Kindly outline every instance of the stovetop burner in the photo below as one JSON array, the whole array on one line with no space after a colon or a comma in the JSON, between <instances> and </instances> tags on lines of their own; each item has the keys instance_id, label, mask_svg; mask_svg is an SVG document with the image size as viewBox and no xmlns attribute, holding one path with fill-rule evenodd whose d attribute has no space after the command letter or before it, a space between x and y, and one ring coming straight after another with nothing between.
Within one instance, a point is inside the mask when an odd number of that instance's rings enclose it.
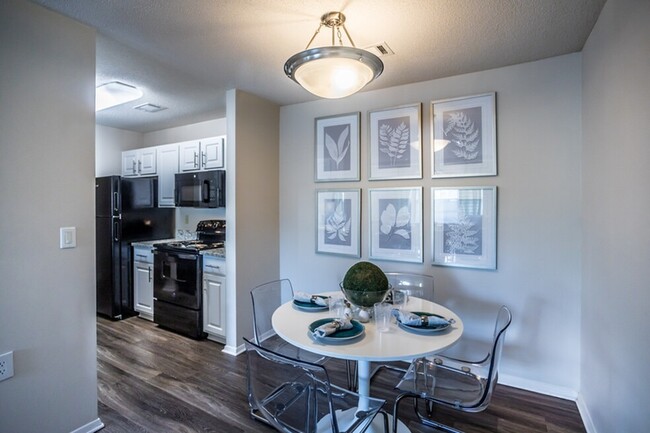
<instances>
[{"instance_id":1,"label":"stovetop burner","mask_svg":"<svg viewBox=\"0 0 650 433\"><path fill-rule=\"evenodd\" d=\"M154 247L160 249L173 250L187 252L198 252L210 249L223 248L225 239L226 228L226 224L224 220L203 220L198 223L196 232L197 240L180 240L164 243L154 244Z\"/></svg>"},{"instance_id":2,"label":"stovetop burner","mask_svg":"<svg viewBox=\"0 0 650 433\"><path fill-rule=\"evenodd\" d=\"M175 241L166 243L156 244L153 246L157 248L177 249L191 251L201 251L209 249L224 248L224 242L208 242L201 240L188 240L186 241Z\"/></svg>"}]
</instances>

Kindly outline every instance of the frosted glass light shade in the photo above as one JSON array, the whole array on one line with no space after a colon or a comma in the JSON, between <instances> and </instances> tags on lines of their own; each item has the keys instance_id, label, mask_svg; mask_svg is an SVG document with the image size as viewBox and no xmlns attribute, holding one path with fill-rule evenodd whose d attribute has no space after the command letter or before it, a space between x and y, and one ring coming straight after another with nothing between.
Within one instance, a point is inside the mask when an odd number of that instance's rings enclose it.
<instances>
[{"instance_id":1,"label":"frosted glass light shade","mask_svg":"<svg viewBox=\"0 0 650 433\"><path fill-rule=\"evenodd\" d=\"M114 81L96 87L96 111L98 111L138 99L143 96L143 92L135 87L120 82Z\"/></svg>"},{"instance_id":2,"label":"frosted glass light shade","mask_svg":"<svg viewBox=\"0 0 650 433\"><path fill-rule=\"evenodd\" d=\"M312 94L325 98L333 99L346 97L357 92L383 72L383 64L378 57L367 51L353 47L331 46L315 48L303 51L293 56L285 63L284 70L288 77L295 81Z\"/></svg>"}]
</instances>

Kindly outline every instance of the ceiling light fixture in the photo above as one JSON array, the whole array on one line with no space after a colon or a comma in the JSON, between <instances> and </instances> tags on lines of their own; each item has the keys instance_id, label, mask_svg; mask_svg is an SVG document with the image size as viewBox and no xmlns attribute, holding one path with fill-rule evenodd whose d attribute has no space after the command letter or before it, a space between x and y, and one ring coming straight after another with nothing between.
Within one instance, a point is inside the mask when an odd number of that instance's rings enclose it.
<instances>
[{"instance_id":1,"label":"ceiling light fixture","mask_svg":"<svg viewBox=\"0 0 650 433\"><path fill-rule=\"evenodd\" d=\"M96 111L102 110L128 102L141 98L144 95L142 91L133 86L116 81L96 86Z\"/></svg>"},{"instance_id":2,"label":"ceiling light fixture","mask_svg":"<svg viewBox=\"0 0 650 433\"><path fill-rule=\"evenodd\" d=\"M321 22L308 44L305 50L294 55L288 59L284 66L285 74L311 93L320 97L332 99L341 98L354 94L380 75L383 71L383 62L375 55L365 50L356 48L344 24L345 16L340 12L328 12L321 17ZM323 26L332 28L332 37L331 46L309 48ZM352 46L343 46L341 27L344 32ZM340 45L335 45L337 37Z\"/></svg>"}]
</instances>

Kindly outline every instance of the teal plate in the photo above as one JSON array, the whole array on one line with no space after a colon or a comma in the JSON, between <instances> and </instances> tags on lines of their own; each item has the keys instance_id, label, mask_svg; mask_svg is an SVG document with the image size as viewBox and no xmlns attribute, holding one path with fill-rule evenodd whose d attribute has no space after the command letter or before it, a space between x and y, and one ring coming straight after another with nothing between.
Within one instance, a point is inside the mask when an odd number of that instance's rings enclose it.
<instances>
[{"instance_id":1,"label":"teal plate","mask_svg":"<svg viewBox=\"0 0 650 433\"><path fill-rule=\"evenodd\" d=\"M449 328L453 322L452 318L449 323L441 326L429 327L407 325L397 321L398 327L404 330L414 333L421 334L425 335L438 333L443 331ZM420 316L431 316L440 318L445 319L444 317L436 314L424 312L411 312Z\"/></svg>"},{"instance_id":2,"label":"teal plate","mask_svg":"<svg viewBox=\"0 0 650 433\"><path fill-rule=\"evenodd\" d=\"M365 330L364 325L355 320L351 320L352 328L338 331L333 334L321 338L317 338L318 341L331 342L340 342L350 340L361 336ZM314 321L309 326L310 333L313 333L315 329L322 325L335 320L334 318L325 318Z\"/></svg>"},{"instance_id":3,"label":"teal plate","mask_svg":"<svg viewBox=\"0 0 650 433\"><path fill-rule=\"evenodd\" d=\"M293 303L296 308L300 310L313 312L320 311L328 310L329 308L328 306L324 306L309 302L305 302L294 300L293 299ZM320 295L313 295L320 298L325 299L329 298L328 296Z\"/></svg>"}]
</instances>

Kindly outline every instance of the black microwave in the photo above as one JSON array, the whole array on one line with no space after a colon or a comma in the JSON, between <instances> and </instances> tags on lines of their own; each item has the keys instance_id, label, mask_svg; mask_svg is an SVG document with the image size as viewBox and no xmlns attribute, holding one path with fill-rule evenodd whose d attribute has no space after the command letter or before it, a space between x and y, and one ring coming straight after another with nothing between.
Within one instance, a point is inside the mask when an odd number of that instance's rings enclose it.
<instances>
[{"instance_id":1,"label":"black microwave","mask_svg":"<svg viewBox=\"0 0 650 433\"><path fill-rule=\"evenodd\" d=\"M221 207L225 207L225 170L213 170L209 171L186 173L179 173L175 175L175 206L180 207L214 208Z\"/></svg>"}]
</instances>

